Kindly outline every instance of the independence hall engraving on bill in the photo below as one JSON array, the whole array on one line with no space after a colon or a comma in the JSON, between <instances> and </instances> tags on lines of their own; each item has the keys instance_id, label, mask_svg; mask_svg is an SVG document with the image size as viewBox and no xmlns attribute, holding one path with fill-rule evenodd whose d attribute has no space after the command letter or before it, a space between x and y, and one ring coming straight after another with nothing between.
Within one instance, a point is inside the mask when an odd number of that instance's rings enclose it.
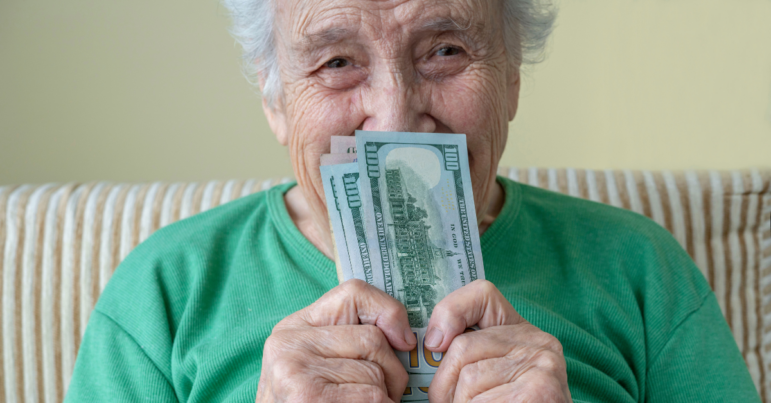
<instances>
[{"instance_id":1,"label":"independence hall engraving on bill","mask_svg":"<svg viewBox=\"0 0 771 403\"><path fill-rule=\"evenodd\" d=\"M406 307L411 327L425 327L437 302L436 284L439 279L436 273L435 263L440 263L439 267L445 267L444 258L458 254L435 246L429 236L430 226L425 223L428 218L427 211L415 205L416 199L407 191L401 169L396 169L386 169L386 184L392 223L388 225L391 238L395 247L389 249L393 255L390 260L398 265L402 286L399 297Z\"/></svg>"}]
</instances>

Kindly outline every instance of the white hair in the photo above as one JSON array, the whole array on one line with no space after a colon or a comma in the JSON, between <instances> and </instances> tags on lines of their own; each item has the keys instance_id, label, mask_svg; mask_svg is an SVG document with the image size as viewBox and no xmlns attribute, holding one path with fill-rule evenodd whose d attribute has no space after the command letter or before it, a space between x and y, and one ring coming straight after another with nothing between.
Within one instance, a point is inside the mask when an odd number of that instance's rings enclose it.
<instances>
[{"instance_id":1,"label":"white hair","mask_svg":"<svg viewBox=\"0 0 771 403\"><path fill-rule=\"evenodd\" d=\"M274 9L272 0L222 0L223 5L228 9L232 20L232 25L229 31L242 47L243 71L244 75L250 83L259 89L261 80L263 96L271 106L280 94L281 84L275 41L274 25ZM504 4L503 14L504 22L504 40L508 55L516 64L534 64L543 60L546 41L552 31L557 10L549 0L502 0Z\"/></svg>"}]
</instances>

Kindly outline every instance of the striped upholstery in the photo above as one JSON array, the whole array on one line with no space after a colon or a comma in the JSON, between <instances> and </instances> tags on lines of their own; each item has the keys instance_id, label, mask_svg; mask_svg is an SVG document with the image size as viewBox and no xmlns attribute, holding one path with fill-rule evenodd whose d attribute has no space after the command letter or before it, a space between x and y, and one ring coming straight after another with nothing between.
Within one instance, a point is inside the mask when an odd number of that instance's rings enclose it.
<instances>
[{"instance_id":1,"label":"striped upholstery","mask_svg":"<svg viewBox=\"0 0 771 403\"><path fill-rule=\"evenodd\" d=\"M0 320L2 324L2 342L0 346L0 400L7 402L61 402L71 376L75 358L91 309L118 263L139 243L160 227L242 196L270 187L280 181L217 181L205 183L156 183L135 185L103 183L0 187ZM691 172L601 171L501 168L501 175L529 184L629 209L650 217L671 231L696 262L711 284L764 401L771 402L771 171Z\"/></svg>"}]
</instances>

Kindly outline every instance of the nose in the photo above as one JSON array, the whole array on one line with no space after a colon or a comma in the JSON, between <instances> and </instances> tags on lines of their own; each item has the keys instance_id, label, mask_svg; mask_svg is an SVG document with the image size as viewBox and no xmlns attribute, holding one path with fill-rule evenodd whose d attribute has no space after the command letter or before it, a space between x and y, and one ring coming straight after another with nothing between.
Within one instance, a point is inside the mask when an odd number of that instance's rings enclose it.
<instances>
[{"instance_id":1,"label":"nose","mask_svg":"<svg viewBox=\"0 0 771 403\"><path fill-rule=\"evenodd\" d=\"M370 79L372 84L362 96L362 100L366 116L361 126L361 130L378 131L434 132L436 128L436 122L430 114L430 101L426 88L421 88L421 84L408 69L389 68L382 71L374 71Z\"/></svg>"}]
</instances>

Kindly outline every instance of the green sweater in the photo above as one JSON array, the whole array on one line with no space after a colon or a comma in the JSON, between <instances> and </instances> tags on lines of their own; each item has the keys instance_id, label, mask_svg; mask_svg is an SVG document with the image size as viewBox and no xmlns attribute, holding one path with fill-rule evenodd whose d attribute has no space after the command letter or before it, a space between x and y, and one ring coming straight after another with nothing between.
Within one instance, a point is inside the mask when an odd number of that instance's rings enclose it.
<instances>
[{"instance_id":1,"label":"green sweater","mask_svg":"<svg viewBox=\"0 0 771 403\"><path fill-rule=\"evenodd\" d=\"M760 399L711 289L695 265L669 233L645 217L627 211L542 190L499 178L505 189L505 204L502 212L481 238L486 278L495 284L521 315L537 327L557 337L564 347L569 385L574 400L592 402L756 402ZM277 321L312 303L338 284L334 263L308 242L291 221L282 196L293 184L287 184L241 199L163 228L134 250L118 268L92 312L65 402L254 402L259 380L263 345Z\"/></svg>"}]
</instances>

